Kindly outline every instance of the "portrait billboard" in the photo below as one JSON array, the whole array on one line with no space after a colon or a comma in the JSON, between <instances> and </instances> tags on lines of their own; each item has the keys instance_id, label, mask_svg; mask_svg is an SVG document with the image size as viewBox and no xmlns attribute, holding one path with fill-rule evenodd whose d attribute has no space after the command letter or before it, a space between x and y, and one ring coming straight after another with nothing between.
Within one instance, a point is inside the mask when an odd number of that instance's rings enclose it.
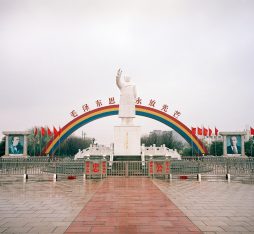
<instances>
[{"instance_id":1,"label":"portrait billboard","mask_svg":"<svg viewBox=\"0 0 254 234\"><path fill-rule=\"evenodd\" d=\"M230 155L237 155L241 154L241 135L228 135L226 141L227 139L227 154Z\"/></svg>"},{"instance_id":2,"label":"portrait billboard","mask_svg":"<svg viewBox=\"0 0 254 234\"><path fill-rule=\"evenodd\" d=\"M9 135L9 155L12 156L18 156L23 155L24 151L24 135Z\"/></svg>"}]
</instances>

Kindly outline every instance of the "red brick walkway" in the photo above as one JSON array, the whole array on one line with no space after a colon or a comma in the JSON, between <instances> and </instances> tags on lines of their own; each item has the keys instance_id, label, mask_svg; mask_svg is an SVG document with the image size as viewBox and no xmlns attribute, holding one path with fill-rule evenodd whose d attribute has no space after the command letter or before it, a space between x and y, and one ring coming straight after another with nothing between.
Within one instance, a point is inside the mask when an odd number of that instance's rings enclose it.
<instances>
[{"instance_id":1,"label":"red brick walkway","mask_svg":"<svg viewBox=\"0 0 254 234\"><path fill-rule=\"evenodd\" d=\"M137 233L168 233L202 233L163 193L155 186L149 178L107 178L95 194L68 228L65 233L122 233L120 234L128 233L132 234Z\"/></svg>"}]
</instances>

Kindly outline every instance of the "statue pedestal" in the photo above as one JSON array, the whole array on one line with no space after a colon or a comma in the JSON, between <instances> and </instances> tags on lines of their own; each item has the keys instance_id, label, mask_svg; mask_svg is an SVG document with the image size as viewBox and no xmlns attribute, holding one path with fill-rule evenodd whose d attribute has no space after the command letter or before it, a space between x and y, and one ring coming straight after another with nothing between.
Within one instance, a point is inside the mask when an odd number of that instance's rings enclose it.
<instances>
[{"instance_id":1,"label":"statue pedestal","mask_svg":"<svg viewBox=\"0 0 254 234\"><path fill-rule=\"evenodd\" d=\"M141 127L139 126L115 126L114 129L114 155L124 156L125 155L127 156L132 155L136 155L136 156L141 154Z\"/></svg>"}]
</instances>

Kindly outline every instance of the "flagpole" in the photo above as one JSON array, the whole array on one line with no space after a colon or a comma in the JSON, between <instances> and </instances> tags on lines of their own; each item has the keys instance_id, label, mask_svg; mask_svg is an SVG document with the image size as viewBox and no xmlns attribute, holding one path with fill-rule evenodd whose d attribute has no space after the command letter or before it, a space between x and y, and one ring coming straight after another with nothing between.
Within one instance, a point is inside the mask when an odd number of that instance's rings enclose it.
<instances>
[{"instance_id":1,"label":"flagpole","mask_svg":"<svg viewBox=\"0 0 254 234\"><path fill-rule=\"evenodd\" d=\"M215 156L217 156L217 152L216 147L217 136L215 134Z\"/></svg>"},{"instance_id":2,"label":"flagpole","mask_svg":"<svg viewBox=\"0 0 254 234\"><path fill-rule=\"evenodd\" d=\"M34 157L35 155L35 137L36 139L35 131L36 131L34 127L33 134L33 144L34 148L33 146L34 150Z\"/></svg>"},{"instance_id":3,"label":"flagpole","mask_svg":"<svg viewBox=\"0 0 254 234\"><path fill-rule=\"evenodd\" d=\"M60 132L59 134L58 147L58 153L60 157Z\"/></svg>"},{"instance_id":4,"label":"flagpole","mask_svg":"<svg viewBox=\"0 0 254 234\"><path fill-rule=\"evenodd\" d=\"M216 148L217 140L218 130L215 126L215 156L217 156L217 146Z\"/></svg>"},{"instance_id":5,"label":"flagpole","mask_svg":"<svg viewBox=\"0 0 254 234\"><path fill-rule=\"evenodd\" d=\"M34 157L35 155L35 144L36 140L35 135L33 140L34 146Z\"/></svg>"},{"instance_id":6,"label":"flagpole","mask_svg":"<svg viewBox=\"0 0 254 234\"><path fill-rule=\"evenodd\" d=\"M59 146L59 156L60 158L61 149L61 145L60 141L61 137L61 128L59 126L59 142L58 140Z\"/></svg>"},{"instance_id":7,"label":"flagpole","mask_svg":"<svg viewBox=\"0 0 254 234\"><path fill-rule=\"evenodd\" d=\"M196 136L196 128L192 127L191 126L191 131L193 136L191 140L192 154L192 158L194 153L193 146L193 137ZM194 131L194 129L195 129L195 130Z\"/></svg>"},{"instance_id":8,"label":"flagpole","mask_svg":"<svg viewBox=\"0 0 254 234\"><path fill-rule=\"evenodd\" d=\"M254 136L253 138L251 134L250 141L251 145L250 146L251 152L251 156L252 158L253 146L253 140Z\"/></svg>"},{"instance_id":9,"label":"flagpole","mask_svg":"<svg viewBox=\"0 0 254 234\"><path fill-rule=\"evenodd\" d=\"M61 137L59 137L59 156L60 158L61 149L61 145L60 141Z\"/></svg>"},{"instance_id":10,"label":"flagpole","mask_svg":"<svg viewBox=\"0 0 254 234\"><path fill-rule=\"evenodd\" d=\"M193 156L193 152L194 154L193 149L193 138L192 141L192 158Z\"/></svg>"},{"instance_id":11,"label":"flagpole","mask_svg":"<svg viewBox=\"0 0 254 234\"><path fill-rule=\"evenodd\" d=\"M205 139L204 132L204 124L202 124L202 141L203 147L205 145L204 142L205 142L204 139ZM203 155L201 153L200 151L200 155Z\"/></svg>"},{"instance_id":12,"label":"flagpole","mask_svg":"<svg viewBox=\"0 0 254 234\"><path fill-rule=\"evenodd\" d=\"M42 133L40 135L40 157L41 155L41 145Z\"/></svg>"}]
</instances>

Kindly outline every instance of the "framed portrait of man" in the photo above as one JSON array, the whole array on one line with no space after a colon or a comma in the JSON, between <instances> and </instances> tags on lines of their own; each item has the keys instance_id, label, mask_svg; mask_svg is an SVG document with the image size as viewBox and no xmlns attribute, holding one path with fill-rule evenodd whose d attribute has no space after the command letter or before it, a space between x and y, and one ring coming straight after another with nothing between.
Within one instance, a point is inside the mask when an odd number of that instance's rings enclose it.
<instances>
[{"instance_id":1,"label":"framed portrait of man","mask_svg":"<svg viewBox=\"0 0 254 234\"><path fill-rule=\"evenodd\" d=\"M227 154L230 155L240 155L241 153L241 136L239 135L231 135L227 136Z\"/></svg>"},{"instance_id":2,"label":"framed portrait of man","mask_svg":"<svg viewBox=\"0 0 254 234\"><path fill-rule=\"evenodd\" d=\"M12 156L18 156L23 155L24 151L24 136L22 135L10 135L9 138L9 155Z\"/></svg>"}]
</instances>

